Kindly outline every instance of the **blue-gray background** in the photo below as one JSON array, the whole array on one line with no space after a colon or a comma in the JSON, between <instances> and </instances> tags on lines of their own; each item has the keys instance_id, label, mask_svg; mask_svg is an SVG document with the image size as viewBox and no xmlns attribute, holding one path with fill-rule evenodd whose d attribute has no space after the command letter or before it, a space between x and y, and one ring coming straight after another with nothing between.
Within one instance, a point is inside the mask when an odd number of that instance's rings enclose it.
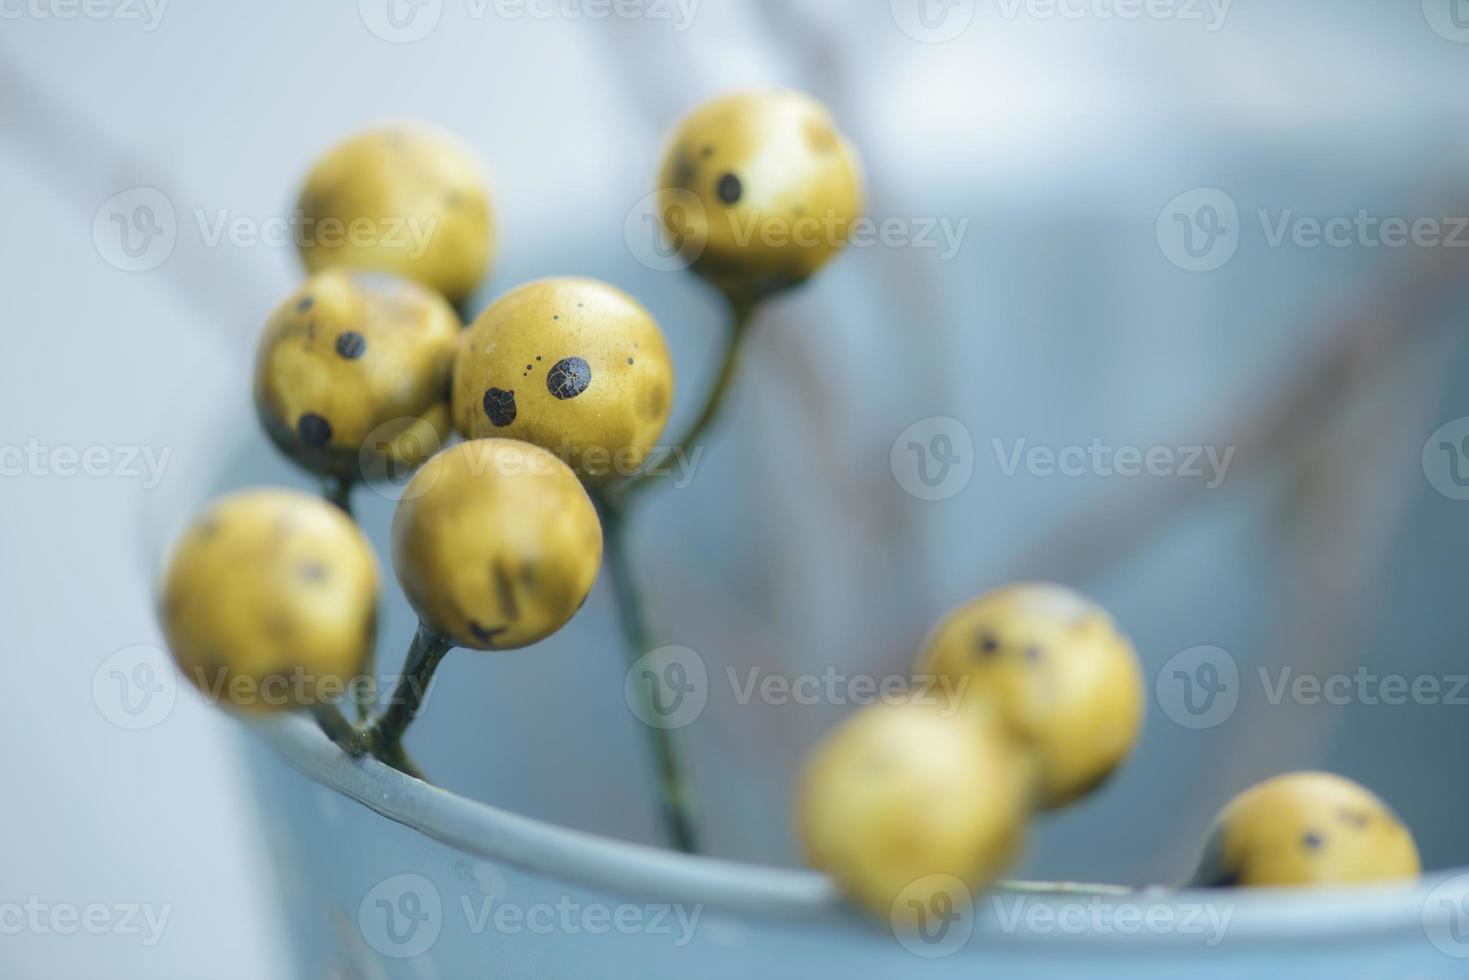
<instances>
[{"instance_id":1,"label":"blue-gray background","mask_svg":"<svg viewBox=\"0 0 1469 980\"><path fill-rule=\"evenodd\" d=\"M712 852L793 864L788 797L799 759L849 705L738 704L724 671L900 674L937 615L980 590L1019 576L1064 580L1104 601L1136 642L1149 674L1150 716L1139 751L1095 799L1042 822L1022 871L1025 875L1167 881L1186 874L1212 811L1250 781L1291 767L1329 766L1364 780L1404 813L1433 868L1466 863L1459 765L1469 723L1464 705L1269 704L1254 669L1447 677L1466 672L1468 504L1438 492L1421 459L1431 432L1469 413L1458 254L1447 248L1271 245L1257 215L1448 217L1469 213L1469 32L1454 30L1445 4L1236 1L1221 24L1175 18L1068 18L982 1L954 40L928 44L903 29L905 4L712 0L647 16L592 18L576 3L530 5L545 16L442 0L435 29L411 44L378 36L375 4L173 1L160 10L115 4L67 20L63 3L0 4L0 188L6 215L0 444L170 450L160 487L124 474L64 477L33 467L0 480L8 798L0 813L0 901L171 905L164 938L148 949L131 936L0 935L0 975L29 977L290 975L270 838L291 831L256 809L240 731L183 690L165 719L142 732L119 729L93 691L93 676L118 649L157 642L149 582L167 531L207 494L232 484L307 481L275 460L251 426L246 379L255 330L301 275L290 248L209 242L199 221L288 215L301 174L326 143L384 116L421 116L457 130L483 157L493 183L502 254L476 306L523 279L562 272L604 277L638 295L662 324L679 371L676 430L707 380L721 311L691 276L648 269L625 234L673 120L697 101L735 86L803 87L829 103L864 158L875 218L969 220L958 250L883 246L850 250L806 288L764 309L732 400L690 486L649 497L634 531L660 640L697 649L711 673L708 708L684 733ZM451 789L536 816L633 839L653 839L638 725L628 709L607 594L602 590L567 630L530 653L453 656L412 741L423 762ZM1184 478L1006 474L993 445L1235 446L1230 472L1217 490ZM1232 718L1204 731L1174 724L1154 696L1153 679L1172 656L1200 644L1223 647L1241 667L1242 697ZM973 478L948 500L918 500L895 479L889 451L905 428L931 417L955 418L972 439ZM174 252L149 272L119 270L92 231L105 201L140 185L161 191L177 214ZM1158 220L1180 193L1219 189L1239 208L1237 252L1215 271L1187 271L1172 260ZM385 670L412 628L396 596L382 631ZM380 545L392 503L364 494L362 517ZM1332 347L1359 329L1378 341Z\"/></svg>"}]
</instances>

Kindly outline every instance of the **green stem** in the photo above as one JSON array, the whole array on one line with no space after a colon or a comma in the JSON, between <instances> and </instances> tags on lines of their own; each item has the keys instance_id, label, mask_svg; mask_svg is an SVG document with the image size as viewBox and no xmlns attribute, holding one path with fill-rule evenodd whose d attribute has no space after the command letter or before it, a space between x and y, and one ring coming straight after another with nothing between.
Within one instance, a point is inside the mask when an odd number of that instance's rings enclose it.
<instances>
[{"instance_id":1,"label":"green stem","mask_svg":"<svg viewBox=\"0 0 1469 980\"><path fill-rule=\"evenodd\" d=\"M335 705L323 702L312 706L312 712L323 732L352 758L359 758L367 753L371 747L371 740L368 732L351 724Z\"/></svg>"},{"instance_id":2,"label":"green stem","mask_svg":"<svg viewBox=\"0 0 1469 980\"><path fill-rule=\"evenodd\" d=\"M320 479L322 497L337 507L349 518L355 520L352 507L351 497L353 485L352 480L330 475L323 475ZM375 649L370 651L366 659L363 670L364 674L374 680L372 684L355 687L353 693L358 723L365 724L370 716L373 703L373 694L376 686L375 669Z\"/></svg>"},{"instance_id":3,"label":"green stem","mask_svg":"<svg viewBox=\"0 0 1469 980\"><path fill-rule=\"evenodd\" d=\"M742 342L752 321L757 301L747 296L732 294L726 297L730 310L730 322L725 334L725 344L718 373L696 419L683 435L659 460L665 460L676 454L686 454L694 446L716 419L731 387L738 363ZM648 486L655 477L667 474L661 465L644 468L612 488L609 495L617 502L625 502L635 493Z\"/></svg>"},{"instance_id":4,"label":"green stem","mask_svg":"<svg viewBox=\"0 0 1469 980\"><path fill-rule=\"evenodd\" d=\"M321 476L321 486L322 496L329 502L341 509L349 518L353 516L351 493L353 484L351 480L329 475Z\"/></svg>"},{"instance_id":5,"label":"green stem","mask_svg":"<svg viewBox=\"0 0 1469 980\"><path fill-rule=\"evenodd\" d=\"M471 305L472 297L465 297L450 305L454 307L455 312L464 328L470 327L475 319Z\"/></svg>"},{"instance_id":6,"label":"green stem","mask_svg":"<svg viewBox=\"0 0 1469 980\"><path fill-rule=\"evenodd\" d=\"M625 516L619 506L599 494L596 498L602 516L609 576L615 593L619 620L624 637L627 662L629 666L651 650L641 597L626 549ZM698 851L692 794L684 778L673 730L644 724L657 771L659 817L668 838L678 850L689 853ZM642 705L641 718L654 718L653 692L642 685L636 685Z\"/></svg>"},{"instance_id":7,"label":"green stem","mask_svg":"<svg viewBox=\"0 0 1469 980\"><path fill-rule=\"evenodd\" d=\"M406 657L403 672L390 696L386 709L372 725L369 734L373 753L384 762L420 779L424 778L400 745L404 734L419 712L436 669L453 646L452 641L420 623Z\"/></svg>"}]
</instances>

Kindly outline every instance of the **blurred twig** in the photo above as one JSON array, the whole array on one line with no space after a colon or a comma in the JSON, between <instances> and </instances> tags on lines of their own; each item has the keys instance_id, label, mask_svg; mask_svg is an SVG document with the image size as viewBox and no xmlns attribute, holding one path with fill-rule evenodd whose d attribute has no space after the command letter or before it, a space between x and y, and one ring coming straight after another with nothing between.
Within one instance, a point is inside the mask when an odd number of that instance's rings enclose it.
<instances>
[{"instance_id":1,"label":"blurred twig","mask_svg":"<svg viewBox=\"0 0 1469 980\"><path fill-rule=\"evenodd\" d=\"M1227 430L1214 446L1235 448L1235 475L1260 470L1270 462L1295 452L1338 414L1363 380L1403 356L1413 343L1447 326L1447 318L1435 316L1451 294L1469 281L1469 250L1439 248L1415 250L1387 282L1374 288L1353 304L1353 310L1336 315L1317 348L1264 406ZM1204 481L1152 481L1111 494L1069 518L1008 566L1017 578L1062 576L1077 581L1132 558L1181 512L1204 496Z\"/></svg>"}]
</instances>

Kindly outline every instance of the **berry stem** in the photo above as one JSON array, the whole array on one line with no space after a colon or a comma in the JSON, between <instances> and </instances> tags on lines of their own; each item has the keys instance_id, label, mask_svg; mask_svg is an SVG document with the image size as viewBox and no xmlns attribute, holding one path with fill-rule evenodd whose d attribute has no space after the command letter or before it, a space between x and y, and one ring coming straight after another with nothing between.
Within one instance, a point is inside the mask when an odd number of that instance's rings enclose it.
<instances>
[{"instance_id":1,"label":"berry stem","mask_svg":"<svg viewBox=\"0 0 1469 980\"><path fill-rule=\"evenodd\" d=\"M725 295L730 309L730 322L725 334L725 344L718 373L696 419L677 442L658 458L661 462L674 454L686 454L701 438L716 419L732 385L738 363L743 339L748 332L758 301L747 294L732 293ZM662 466L644 468L611 489L611 496L620 503L630 499L634 493L648 486L655 477L667 474Z\"/></svg>"},{"instance_id":2,"label":"berry stem","mask_svg":"<svg viewBox=\"0 0 1469 980\"><path fill-rule=\"evenodd\" d=\"M351 499L353 480L331 475L322 475L320 479L322 497L337 507L349 518L355 520ZM372 693L376 684L355 689L354 696L358 725L365 724L370 716L373 704ZM370 650L364 668L364 673L370 677L375 675L375 650Z\"/></svg>"},{"instance_id":3,"label":"berry stem","mask_svg":"<svg viewBox=\"0 0 1469 980\"><path fill-rule=\"evenodd\" d=\"M353 484L351 480L325 474L321 479L322 496L329 502L341 509L349 518L353 516L351 493Z\"/></svg>"},{"instance_id":4,"label":"berry stem","mask_svg":"<svg viewBox=\"0 0 1469 980\"><path fill-rule=\"evenodd\" d=\"M405 731L418 714L436 669L453 646L452 641L420 622L406 656L403 671L388 701L386 709L371 726L368 733L373 753L384 762L416 778L424 778L403 750L401 743Z\"/></svg>"},{"instance_id":5,"label":"berry stem","mask_svg":"<svg viewBox=\"0 0 1469 980\"><path fill-rule=\"evenodd\" d=\"M593 494L602 517L609 575L616 599L619 620L625 641L625 655L629 666L652 649L645 619L642 598L626 551L625 516L620 505L599 494ZM674 731L645 724L650 748L657 770L659 815L667 837L678 850L689 853L698 851L692 793L684 778ZM642 707L641 717L654 717L653 692L641 685L637 685Z\"/></svg>"},{"instance_id":6,"label":"berry stem","mask_svg":"<svg viewBox=\"0 0 1469 980\"><path fill-rule=\"evenodd\" d=\"M335 705L323 702L313 706L311 710L323 732L352 758L360 758L371 749L371 739L368 732L351 724Z\"/></svg>"},{"instance_id":7,"label":"berry stem","mask_svg":"<svg viewBox=\"0 0 1469 980\"><path fill-rule=\"evenodd\" d=\"M659 468L649 467L604 491L594 491L592 495L602 519L609 575L615 593L629 666L652 649L641 596L626 547L626 508L634 493L650 485ZM684 776L674 731L647 725L649 745L657 769L659 813L667 836L676 848L689 854L698 851L692 794ZM719 370L696 419L669 453L684 453L700 439L715 420L733 383L742 342L752 321L757 301L752 295L731 293L725 295L731 311ZM638 686L644 717L653 717L652 690Z\"/></svg>"}]
</instances>

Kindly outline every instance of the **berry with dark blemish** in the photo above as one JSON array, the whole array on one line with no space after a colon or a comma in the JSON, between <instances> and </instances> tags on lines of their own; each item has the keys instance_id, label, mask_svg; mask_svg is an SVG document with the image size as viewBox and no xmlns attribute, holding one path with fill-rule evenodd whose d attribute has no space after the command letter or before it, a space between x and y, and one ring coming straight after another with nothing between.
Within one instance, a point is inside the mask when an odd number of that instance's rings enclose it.
<instances>
[{"instance_id":1,"label":"berry with dark blemish","mask_svg":"<svg viewBox=\"0 0 1469 980\"><path fill-rule=\"evenodd\" d=\"M1042 654L1041 649L1037 646L1032 646L1027 648L1026 655L1028 661L1035 662L1040 661Z\"/></svg>"},{"instance_id":2,"label":"berry with dark blemish","mask_svg":"<svg viewBox=\"0 0 1469 980\"><path fill-rule=\"evenodd\" d=\"M513 390L505 390L494 387L487 389L483 397L483 405L485 413L495 427L509 426L517 418L517 409Z\"/></svg>"},{"instance_id":3,"label":"berry with dark blemish","mask_svg":"<svg viewBox=\"0 0 1469 980\"><path fill-rule=\"evenodd\" d=\"M325 566L317 562L308 562L303 564L299 567L299 571L302 578L308 581L315 582L319 582L324 581L327 577L327 570Z\"/></svg>"},{"instance_id":4,"label":"berry with dark blemish","mask_svg":"<svg viewBox=\"0 0 1469 980\"><path fill-rule=\"evenodd\" d=\"M999 648L999 641L992 635L986 634L981 637L978 645L979 651L983 656L987 658L995 655Z\"/></svg>"},{"instance_id":5,"label":"berry with dark blemish","mask_svg":"<svg viewBox=\"0 0 1469 980\"><path fill-rule=\"evenodd\" d=\"M304 444L313 448L323 448L331 441L333 430L328 420L319 414L311 413L305 413L298 420L297 427L298 435Z\"/></svg>"},{"instance_id":6,"label":"berry with dark blemish","mask_svg":"<svg viewBox=\"0 0 1469 980\"><path fill-rule=\"evenodd\" d=\"M1323 838L1318 834L1314 832L1307 832L1302 839L1302 843L1304 847L1310 850L1318 850L1323 846L1324 842Z\"/></svg>"},{"instance_id":7,"label":"berry with dark blemish","mask_svg":"<svg viewBox=\"0 0 1469 980\"><path fill-rule=\"evenodd\" d=\"M739 178L733 173L725 173L718 181L716 190L720 200L727 205L736 204L742 197L742 184Z\"/></svg>"},{"instance_id":8,"label":"berry with dark blemish","mask_svg":"<svg viewBox=\"0 0 1469 980\"><path fill-rule=\"evenodd\" d=\"M297 305L297 311L304 312L310 309L314 303L314 297L308 295L302 298Z\"/></svg>"},{"instance_id":9,"label":"berry with dark blemish","mask_svg":"<svg viewBox=\"0 0 1469 980\"><path fill-rule=\"evenodd\" d=\"M632 365L634 363L634 359L632 357L628 357L626 360L628 365Z\"/></svg>"},{"instance_id":10,"label":"berry with dark blemish","mask_svg":"<svg viewBox=\"0 0 1469 980\"><path fill-rule=\"evenodd\" d=\"M520 614L511 575L500 561L493 562L491 571L495 586L498 602L505 618L513 622L519 619Z\"/></svg>"},{"instance_id":11,"label":"berry with dark blemish","mask_svg":"<svg viewBox=\"0 0 1469 980\"><path fill-rule=\"evenodd\" d=\"M356 331L345 331L337 337L335 348L338 355L348 360L354 360L359 358L365 353L367 345L364 337Z\"/></svg>"},{"instance_id":12,"label":"berry with dark blemish","mask_svg":"<svg viewBox=\"0 0 1469 980\"><path fill-rule=\"evenodd\" d=\"M491 645L495 636L506 631L507 627L504 626L487 629L474 621L470 621L468 627L472 635L479 641L487 645Z\"/></svg>"},{"instance_id":13,"label":"berry with dark blemish","mask_svg":"<svg viewBox=\"0 0 1469 980\"><path fill-rule=\"evenodd\" d=\"M586 390L591 382L591 373L589 364L582 358L574 356L562 359L554 364L548 372L546 381L547 387L551 394L558 399L564 400L574 398Z\"/></svg>"}]
</instances>

